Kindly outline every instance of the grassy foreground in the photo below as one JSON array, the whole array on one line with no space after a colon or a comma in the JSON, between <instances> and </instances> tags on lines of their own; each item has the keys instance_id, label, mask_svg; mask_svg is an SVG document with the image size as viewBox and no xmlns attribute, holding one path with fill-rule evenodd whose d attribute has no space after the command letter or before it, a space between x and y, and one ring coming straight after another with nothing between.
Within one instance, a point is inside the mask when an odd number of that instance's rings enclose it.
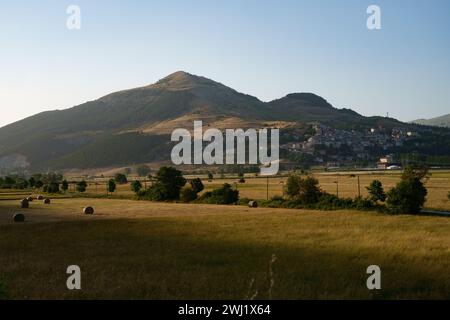
<instances>
[{"instance_id":1,"label":"grassy foreground","mask_svg":"<svg viewBox=\"0 0 450 320\"><path fill-rule=\"evenodd\" d=\"M272 299L363 299L450 298L450 219L441 217L415 216L390 216L371 212L341 211L328 212L299 210L192 205L148 203L118 200L90 200L98 208L105 207L92 217L75 216L82 204L80 199L62 199L47 207L42 206L32 209L36 221L22 224L0 223L0 293L3 297L24 299L37 298L65 299L72 298L217 299L244 299L258 291L257 299L268 298L268 268L272 253L278 257L273 266L274 273ZM66 287L66 267L73 264L80 265L82 273L82 291L69 291ZM366 267L373 264L380 265L382 272L382 290L369 291L366 287ZM43 219L40 223L38 217L51 215L61 211L60 220L54 221ZM7 202L0 204L0 212L7 209Z\"/></svg>"}]
</instances>

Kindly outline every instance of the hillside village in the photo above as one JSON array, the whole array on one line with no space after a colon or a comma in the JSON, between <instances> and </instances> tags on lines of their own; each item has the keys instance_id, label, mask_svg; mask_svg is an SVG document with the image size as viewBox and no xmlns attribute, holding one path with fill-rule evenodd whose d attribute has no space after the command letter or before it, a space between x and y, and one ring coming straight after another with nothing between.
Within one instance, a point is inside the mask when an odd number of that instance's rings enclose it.
<instances>
[{"instance_id":1,"label":"hillside village","mask_svg":"<svg viewBox=\"0 0 450 320\"><path fill-rule=\"evenodd\" d=\"M353 164L356 162L375 162L380 157L390 152L396 148L402 147L407 141L411 141L420 136L420 134L407 128L399 127L389 130L381 127L373 128L364 132L353 130L343 130L337 129L321 124L316 124L312 127L314 133L305 139L298 133L293 132L289 137L292 141L283 144L279 147L288 153L295 155L304 155L310 159L315 163L324 165L328 167L338 167L344 165Z\"/></svg>"}]
</instances>

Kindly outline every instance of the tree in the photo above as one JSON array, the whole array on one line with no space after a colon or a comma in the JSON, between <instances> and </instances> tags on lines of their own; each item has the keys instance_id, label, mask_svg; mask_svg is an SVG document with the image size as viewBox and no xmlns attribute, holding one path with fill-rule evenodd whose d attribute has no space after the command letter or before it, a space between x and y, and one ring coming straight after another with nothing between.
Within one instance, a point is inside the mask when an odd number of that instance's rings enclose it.
<instances>
[{"instance_id":1,"label":"tree","mask_svg":"<svg viewBox=\"0 0 450 320\"><path fill-rule=\"evenodd\" d=\"M34 177L30 177L28 180L28 185L32 188L34 188L36 183L36 179L35 181Z\"/></svg>"},{"instance_id":2,"label":"tree","mask_svg":"<svg viewBox=\"0 0 450 320\"><path fill-rule=\"evenodd\" d=\"M423 168L416 169L408 165L404 170L401 177L401 181L387 193L387 205L392 213L406 213L415 214L419 213L425 202L427 191L422 180L429 178L428 177L428 170Z\"/></svg>"},{"instance_id":3,"label":"tree","mask_svg":"<svg viewBox=\"0 0 450 320\"><path fill-rule=\"evenodd\" d=\"M108 182L108 192L112 193L115 192L116 188L116 183L114 179L110 179Z\"/></svg>"},{"instance_id":4,"label":"tree","mask_svg":"<svg viewBox=\"0 0 450 320\"><path fill-rule=\"evenodd\" d=\"M296 197L299 193L301 181L301 177L297 175L294 174L289 176L286 182L285 189L285 194L290 197L292 198Z\"/></svg>"},{"instance_id":5,"label":"tree","mask_svg":"<svg viewBox=\"0 0 450 320\"><path fill-rule=\"evenodd\" d=\"M197 193L193 188L192 186L187 185L183 187L182 187L180 191L180 200L183 202L190 202L195 200L196 198L197 200Z\"/></svg>"},{"instance_id":6,"label":"tree","mask_svg":"<svg viewBox=\"0 0 450 320\"><path fill-rule=\"evenodd\" d=\"M148 176L151 171L149 167L146 165L141 165L136 168L136 173L137 173L139 177L143 177Z\"/></svg>"},{"instance_id":7,"label":"tree","mask_svg":"<svg viewBox=\"0 0 450 320\"><path fill-rule=\"evenodd\" d=\"M128 181L126 175L119 173L117 173L114 178L115 182L119 184L124 184L128 183Z\"/></svg>"},{"instance_id":8,"label":"tree","mask_svg":"<svg viewBox=\"0 0 450 320\"><path fill-rule=\"evenodd\" d=\"M180 171L172 167L161 167L156 174L156 181L155 185L163 191L163 196L164 200L174 200L179 198L181 188L186 184L186 180Z\"/></svg>"},{"instance_id":9,"label":"tree","mask_svg":"<svg viewBox=\"0 0 450 320\"><path fill-rule=\"evenodd\" d=\"M300 200L307 204L316 203L318 200L321 194L321 190L318 186L318 180L312 177L307 177L301 180L299 194L298 196Z\"/></svg>"},{"instance_id":10,"label":"tree","mask_svg":"<svg viewBox=\"0 0 450 320\"><path fill-rule=\"evenodd\" d=\"M82 180L82 181L76 183L76 191L82 193L86 191L87 185L86 181Z\"/></svg>"},{"instance_id":11,"label":"tree","mask_svg":"<svg viewBox=\"0 0 450 320\"><path fill-rule=\"evenodd\" d=\"M289 197L297 199L302 201L303 203L308 204L316 203L318 201L321 194L321 190L318 186L318 180L312 177L308 177L304 178L304 179L297 175L292 175L288 178L285 189L285 192Z\"/></svg>"},{"instance_id":12,"label":"tree","mask_svg":"<svg viewBox=\"0 0 450 320\"><path fill-rule=\"evenodd\" d=\"M131 183L131 190L136 193L139 193L142 188L142 185L140 181L136 180Z\"/></svg>"},{"instance_id":13,"label":"tree","mask_svg":"<svg viewBox=\"0 0 450 320\"><path fill-rule=\"evenodd\" d=\"M61 188L63 192L67 192L68 188L69 188L69 184L67 180L63 180L61 186Z\"/></svg>"},{"instance_id":14,"label":"tree","mask_svg":"<svg viewBox=\"0 0 450 320\"><path fill-rule=\"evenodd\" d=\"M204 186L200 178L196 178L191 180L190 181L190 185L191 185L193 190L196 194L204 190Z\"/></svg>"},{"instance_id":15,"label":"tree","mask_svg":"<svg viewBox=\"0 0 450 320\"><path fill-rule=\"evenodd\" d=\"M370 200L374 202L380 201L383 202L386 200L386 195L383 188L382 183L378 180L374 180L370 183L369 187L365 187L368 191Z\"/></svg>"},{"instance_id":16,"label":"tree","mask_svg":"<svg viewBox=\"0 0 450 320\"><path fill-rule=\"evenodd\" d=\"M43 190L44 192L49 193L58 193L60 192L59 183L57 182L51 182L51 183L44 185Z\"/></svg>"},{"instance_id":17,"label":"tree","mask_svg":"<svg viewBox=\"0 0 450 320\"><path fill-rule=\"evenodd\" d=\"M35 183L35 188L38 189L42 188L44 184L41 180L37 180Z\"/></svg>"}]
</instances>

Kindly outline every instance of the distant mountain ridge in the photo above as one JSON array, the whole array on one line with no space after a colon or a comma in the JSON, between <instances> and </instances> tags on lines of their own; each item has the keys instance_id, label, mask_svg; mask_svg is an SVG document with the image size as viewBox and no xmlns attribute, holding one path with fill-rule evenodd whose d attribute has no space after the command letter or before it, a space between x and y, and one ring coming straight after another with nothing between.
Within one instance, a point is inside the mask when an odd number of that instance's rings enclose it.
<instances>
[{"instance_id":1,"label":"distant mountain ridge","mask_svg":"<svg viewBox=\"0 0 450 320\"><path fill-rule=\"evenodd\" d=\"M279 99L266 103L253 96L241 93L218 82L181 71L178 71L150 85L109 94L94 101L90 101L69 109L43 112L0 128L0 167L6 168L10 165L20 163L35 169L89 168L103 166L126 165L132 163L149 162L168 158L169 133L177 127L191 128L194 120L204 120L204 125L221 128L274 126L291 126L299 122L320 122L331 126L358 130L374 126L394 127L401 125L408 125L391 118L379 117L365 117L349 109L337 109L321 97L311 93L293 93Z\"/></svg>"},{"instance_id":2,"label":"distant mountain ridge","mask_svg":"<svg viewBox=\"0 0 450 320\"><path fill-rule=\"evenodd\" d=\"M411 123L415 123L417 124L433 126L446 127L450 127L450 114L447 114L445 115L429 119L419 119L412 121L411 122Z\"/></svg>"}]
</instances>

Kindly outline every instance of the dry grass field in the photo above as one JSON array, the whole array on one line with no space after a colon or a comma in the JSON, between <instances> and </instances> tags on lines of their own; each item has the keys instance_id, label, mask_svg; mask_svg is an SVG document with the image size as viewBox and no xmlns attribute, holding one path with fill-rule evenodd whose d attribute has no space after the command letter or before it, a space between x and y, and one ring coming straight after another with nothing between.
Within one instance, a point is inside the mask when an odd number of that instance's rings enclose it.
<instances>
[{"instance_id":1,"label":"dry grass field","mask_svg":"<svg viewBox=\"0 0 450 320\"><path fill-rule=\"evenodd\" d=\"M257 299L268 299L268 264L273 253L278 258L273 265L274 272L273 299L408 299L426 298L450 299L450 218L441 217L401 215L393 216L373 212L343 211L316 211L188 204L174 204L124 200L75 198L71 199L54 199L51 205L33 202L30 209L17 210L27 213L28 222L15 224L10 221L10 214L17 209L17 200L0 200L0 294L5 298L32 299L116 298L173 299L244 299L258 290ZM80 265L82 274L82 290L72 292L66 288L66 267L73 264ZM380 265L382 272L382 290L370 291L366 288L366 267L373 264ZM94 216L83 216L80 211L88 204L96 208ZM249 290L253 278L254 286Z\"/></svg>"}]
</instances>

